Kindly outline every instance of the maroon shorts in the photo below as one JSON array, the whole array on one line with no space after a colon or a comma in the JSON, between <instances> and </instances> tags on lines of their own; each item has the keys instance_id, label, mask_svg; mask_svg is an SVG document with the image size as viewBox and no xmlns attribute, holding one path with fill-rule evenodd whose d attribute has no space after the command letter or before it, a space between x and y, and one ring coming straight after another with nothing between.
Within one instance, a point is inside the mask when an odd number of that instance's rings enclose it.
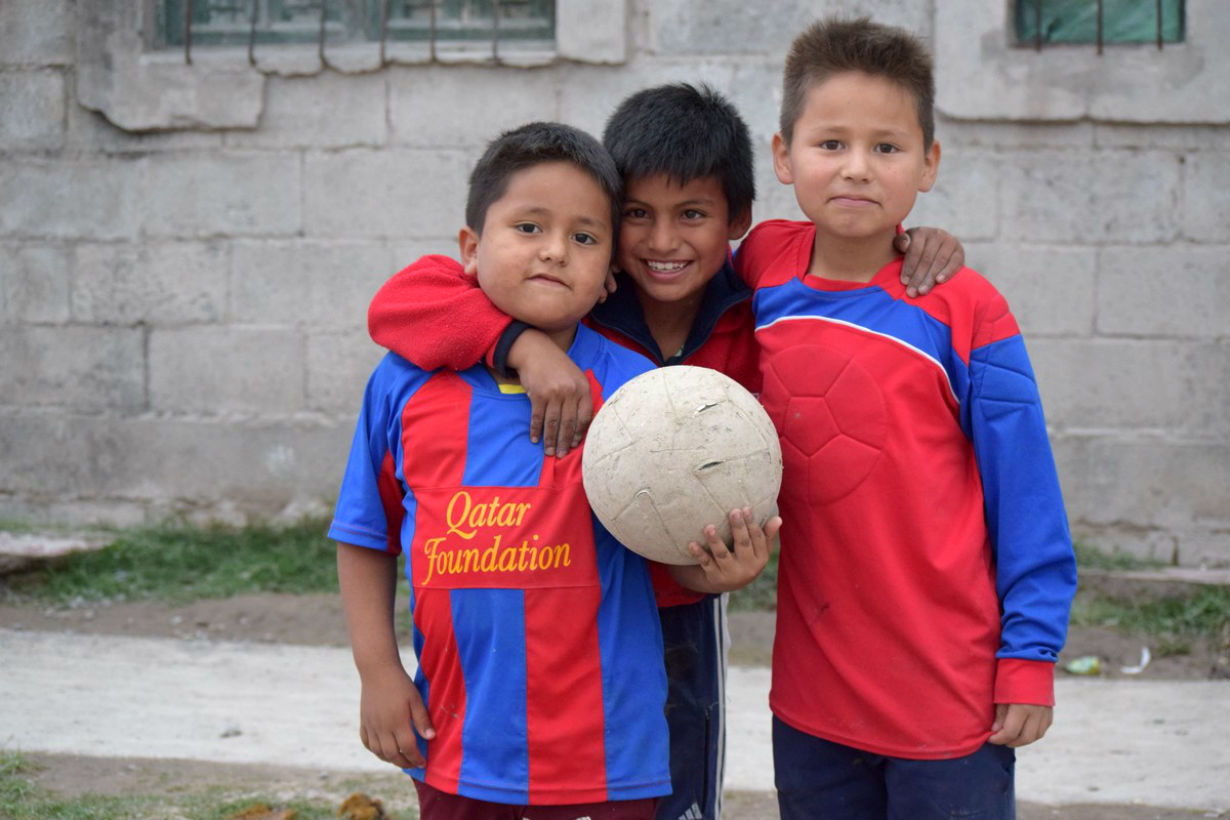
<instances>
[{"instance_id":1,"label":"maroon shorts","mask_svg":"<svg viewBox=\"0 0 1230 820\"><path fill-rule=\"evenodd\" d=\"M578 820L585 817L594 820L653 820L658 798L578 804L550 805L516 805L490 802L447 793L414 779L414 784L418 794L421 820Z\"/></svg>"}]
</instances>

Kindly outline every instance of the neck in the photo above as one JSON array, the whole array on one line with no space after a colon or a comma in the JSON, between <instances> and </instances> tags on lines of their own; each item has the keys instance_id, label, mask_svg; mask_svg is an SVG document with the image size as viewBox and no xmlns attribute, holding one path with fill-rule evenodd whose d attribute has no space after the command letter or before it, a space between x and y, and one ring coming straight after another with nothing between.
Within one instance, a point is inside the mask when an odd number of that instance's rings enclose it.
<instances>
[{"instance_id":1,"label":"neck","mask_svg":"<svg viewBox=\"0 0 1230 820\"><path fill-rule=\"evenodd\" d=\"M818 228L815 237L808 274L825 278L853 282L869 282L882 267L897 258L898 254L892 246L893 234L855 238L825 234Z\"/></svg>"},{"instance_id":2,"label":"neck","mask_svg":"<svg viewBox=\"0 0 1230 820\"><path fill-rule=\"evenodd\" d=\"M653 299L643 292L638 290L638 296L646 323L659 349L664 360L672 357L686 342L703 298L703 293L699 293L682 300L671 302L660 302Z\"/></svg>"}]
</instances>

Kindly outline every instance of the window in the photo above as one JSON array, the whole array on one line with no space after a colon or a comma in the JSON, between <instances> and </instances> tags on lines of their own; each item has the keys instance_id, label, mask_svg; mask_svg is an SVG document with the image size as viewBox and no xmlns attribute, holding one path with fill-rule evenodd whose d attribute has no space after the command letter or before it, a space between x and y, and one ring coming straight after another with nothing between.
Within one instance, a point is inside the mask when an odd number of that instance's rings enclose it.
<instances>
[{"instance_id":1,"label":"window","mask_svg":"<svg viewBox=\"0 0 1230 820\"><path fill-rule=\"evenodd\" d=\"M1184 0L1017 0L1014 5L1013 19L1017 45L1029 45L1041 50L1043 45L1062 44L1097 44L1100 51L1103 44L1123 44L1156 43L1159 49L1166 43L1178 43L1184 41L1185 25Z\"/></svg>"},{"instance_id":2,"label":"window","mask_svg":"<svg viewBox=\"0 0 1230 820\"><path fill-rule=\"evenodd\" d=\"M251 47L256 44L378 42L389 40L417 40L433 42L447 40L551 40L554 36L554 3L549 0L161 0L157 6L158 46L226 45Z\"/></svg>"}]
</instances>

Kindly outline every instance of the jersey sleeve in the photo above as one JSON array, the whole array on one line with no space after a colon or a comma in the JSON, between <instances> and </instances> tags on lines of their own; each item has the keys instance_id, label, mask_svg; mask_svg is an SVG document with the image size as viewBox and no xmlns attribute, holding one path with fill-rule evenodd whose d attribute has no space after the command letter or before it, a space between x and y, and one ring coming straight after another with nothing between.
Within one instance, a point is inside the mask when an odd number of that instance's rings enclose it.
<instances>
[{"instance_id":1,"label":"jersey sleeve","mask_svg":"<svg viewBox=\"0 0 1230 820\"><path fill-rule=\"evenodd\" d=\"M402 485L397 476L397 454L390 448L390 425L391 419L390 404L379 388L381 368L377 369L369 381L355 431L328 537L337 541L396 554L400 552L400 534L404 513Z\"/></svg>"},{"instance_id":2,"label":"jersey sleeve","mask_svg":"<svg viewBox=\"0 0 1230 820\"><path fill-rule=\"evenodd\" d=\"M369 307L368 321L371 338L378 344L398 354L424 370L443 368L462 370L483 362L490 364L500 338L513 319L498 309L456 260L443 256L427 256L394 275L377 292Z\"/></svg>"},{"instance_id":3,"label":"jersey sleeve","mask_svg":"<svg viewBox=\"0 0 1230 820\"><path fill-rule=\"evenodd\" d=\"M978 320L970 353L970 396L967 419L984 489L986 519L995 559L997 592L1001 605L1001 639L995 691L996 703L1053 704L1053 668L1065 640L1070 608L1076 585L1076 567L1066 513L1036 382L1021 335L1005 301L996 293Z\"/></svg>"}]
</instances>

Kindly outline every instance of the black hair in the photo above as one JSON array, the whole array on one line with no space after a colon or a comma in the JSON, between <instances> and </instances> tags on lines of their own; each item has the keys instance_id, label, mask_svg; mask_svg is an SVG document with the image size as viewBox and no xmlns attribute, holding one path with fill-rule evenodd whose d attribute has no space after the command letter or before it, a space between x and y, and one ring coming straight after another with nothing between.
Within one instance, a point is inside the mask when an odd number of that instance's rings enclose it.
<instances>
[{"instance_id":1,"label":"black hair","mask_svg":"<svg viewBox=\"0 0 1230 820\"><path fill-rule=\"evenodd\" d=\"M490 142L470 174L465 216L468 227L481 234L488 208L506 192L510 179L515 173L540 164L552 162L568 162L590 175L610 200L612 229L617 232L622 208L622 179L609 153L594 137L574 127L558 123L533 122L505 132Z\"/></svg>"},{"instance_id":2,"label":"black hair","mask_svg":"<svg viewBox=\"0 0 1230 820\"><path fill-rule=\"evenodd\" d=\"M934 138L934 73L932 56L921 40L904 29L873 23L868 17L851 20L831 18L815 22L794 40L787 57L783 74L783 97L779 122L780 133L789 145L795 123L802 114L808 92L834 75L847 72L860 72L889 80L903 89L913 98L924 140L924 148L929 150Z\"/></svg>"},{"instance_id":3,"label":"black hair","mask_svg":"<svg viewBox=\"0 0 1230 820\"><path fill-rule=\"evenodd\" d=\"M637 92L625 99L607 121L602 141L610 152L620 173L625 180L664 174L681 185L698 178L715 177L720 180L728 204L728 217L731 222L750 209L755 196L755 188L751 142L746 123L728 100L709 86L680 83L654 87Z\"/></svg>"}]
</instances>

